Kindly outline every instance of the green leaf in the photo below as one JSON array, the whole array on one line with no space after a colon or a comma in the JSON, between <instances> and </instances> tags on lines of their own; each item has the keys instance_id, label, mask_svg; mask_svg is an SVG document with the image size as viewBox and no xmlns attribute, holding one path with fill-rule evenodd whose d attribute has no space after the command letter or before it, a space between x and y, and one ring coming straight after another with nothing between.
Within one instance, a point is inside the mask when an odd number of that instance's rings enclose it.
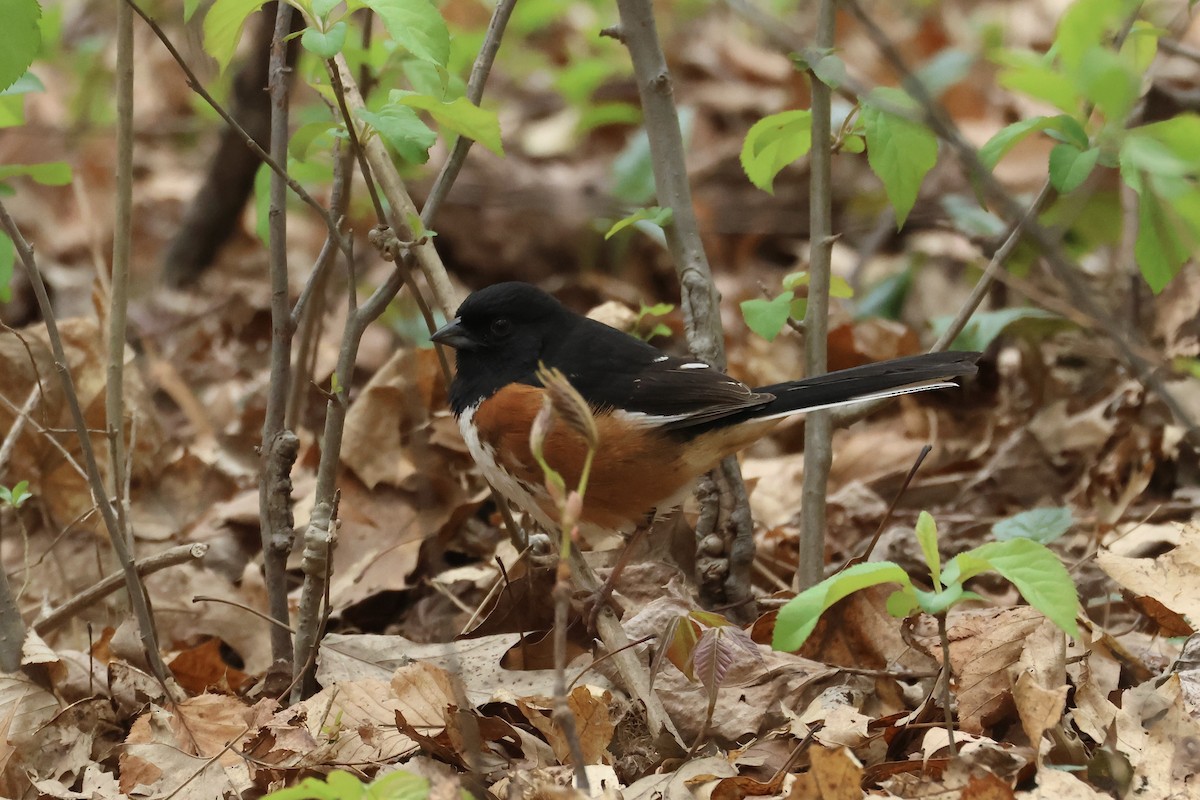
<instances>
[{"instance_id":1,"label":"green leaf","mask_svg":"<svg viewBox=\"0 0 1200 800\"><path fill-rule=\"evenodd\" d=\"M924 613L938 616L963 599L965 593L962 584L957 582L948 584L944 589L928 592L914 588L914 593L918 605Z\"/></svg>"},{"instance_id":2,"label":"green leaf","mask_svg":"<svg viewBox=\"0 0 1200 800\"><path fill-rule=\"evenodd\" d=\"M305 49L323 59L330 59L340 53L345 43L348 27L346 21L342 20L335 23L326 31L321 31L311 27L306 28L301 37L301 44Z\"/></svg>"},{"instance_id":3,"label":"green leaf","mask_svg":"<svg viewBox=\"0 0 1200 800\"><path fill-rule=\"evenodd\" d=\"M1071 527L1074 522L1070 509L1065 507L1047 507L1027 510L993 524L991 531L993 537L999 541L1005 541L1017 538L1025 538L1044 544L1048 544L1064 535Z\"/></svg>"},{"instance_id":4,"label":"green leaf","mask_svg":"<svg viewBox=\"0 0 1200 800\"><path fill-rule=\"evenodd\" d=\"M646 222L661 229L670 223L673 216L672 209L655 206L647 208L640 209L616 222L612 225L605 235L605 240L609 239L618 232L638 222Z\"/></svg>"},{"instance_id":5,"label":"green leaf","mask_svg":"<svg viewBox=\"0 0 1200 800\"><path fill-rule=\"evenodd\" d=\"M430 794L430 783L428 779L419 775L402 770L398 770L378 778L367 787L366 800L426 800Z\"/></svg>"},{"instance_id":6,"label":"green leaf","mask_svg":"<svg viewBox=\"0 0 1200 800\"><path fill-rule=\"evenodd\" d=\"M446 67L450 54L450 35L445 22L435 6L428 0L361 0L363 6L373 9L380 17L393 40L406 49L416 58Z\"/></svg>"},{"instance_id":7,"label":"green leaf","mask_svg":"<svg viewBox=\"0 0 1200 800\"><path fill-rule=\"evenodd\" d=\"M932 96L938 97L947 89L965 78L975 61L975 57L972 53L950 47L940 51L917 70L916 76Z\"/></svg>"},{"instance_id":8,"label":"green leaf","mask_svg":"<svg viewBox=\"0 0 1200 800\"><path fill-rule=\"evenodd\" d=\"M978 155L983 164L989 169L994 169L999 160L1021 141L1029 135L1037 131L1044 130L1050 123L1051 117L1038 116L1029 119L1021 120L1007 125L991 137L979 150Z\"/></svg>"},{"instance_id":9,"label":"green leaf","mask_svg":"<svg viewBox=\"0 0 1200 800\"><path fill-rule=\"evenodd\" d=\"M1019 66L1013 66L1003 71L997 78L997 82L1004 87L1023 93L1032 98L1046 102L1067 113L1078 112L1081 102L1080 93L1072 79L1051 66L1039 63L1026 63Z\"/></svg>"},{"instance_id":10,"label":"green leaf","mask_svg":"<svg viewBox=\"0 0 1200 800\"><path fill-rule=\"evenodd\" d=\"M13 508L20 508L27 500L33 496L28 490L29 483L27 479L20 481L10 490L4 487L0 487L3 493L3 500Z\"/></svg>"},{"instance_id":11,"label":"green leaf","mask_svg":"<svg viewBox=\"0 0 1200 800\"><path fill-rule=\"evenodd\" d=\"M3 5L3 23L0 27L0 89L6 89L11 86L24 75L41 49L41 30L38 24L42 14L40 5L34 0L7 0Z\"/></svg>"},{"instance_id":12,"label":"green leaf","mask_svg":"<svg viewBox=\"0 0 1200 800\"><path fill-rule=\"evenodd\" d=\"M1088 53L1097 48L1107 45L1110 31L1120 24L1129 4L1123 0L1076 0L1063 14L1060 19L1054 46L1064 66L1071 71L1077 70Z\"/></svg>"},{"instance_id":13,"label":"green leaf","mask_svg":"<svg viewBox=\"0 0 1200 800\"><path fill-rule=\"evenodd\" d=\"M909 586L895 590L888 598L886 602L886 609L890 615L896 618L904 618L908 616L919 607L915 587Z\"/></svg>"},{"instance_id":14,"label":"green leaf","mask_svg":"<svg viewBox=\"0 0 1200 800\"><path fill-rule=\"evenodd\" d=\"M577 135L585 133L599 127L612 125L627 126L636 126L642 122L643 116L640 107L629 103L621 102L592 103L582 109L576 126Z\"/></svg>"},{"instance_id":15,"label":"green leaf","mask_svg":"<svg viewBox=\"0 0 1200 800\"><path fill-rule=\"evenodd\" d=\"M1049 158L1049 174L1052 185L1060 192L1067 193L1079 187L1088 178L1096 164L1100 154L1099 148L1091 148L1082 152L1071 144L1057 144L1051 151Z\"/></svg>"},{"instance_id":16,"label":"green leaf","mask_svg":"<svg viewBox=\"0 0 1200 800\"><path fill-rule=\"evenodd\" d=\"M1120 50L1120 55L1123 61L1128 64L1135 73L1143 73L1148 70L1157 54L1159 38L1162 31L1144 20L1136 20L1133 25Z\"/></svg>"},{"instance_id":17,"label":"green leaf","mask_svg":"<svg viewBox=\"0 0 1200 800\"><path fill-rule=\"evenodd\" d=\"M403 105L389 104L378 112L372 112L364 109L356 112L358 117L372 126L388 146L392 149L403 159L413 164L424 164L428 159L428 152L437 139L436 133L423 122L413 108Z\"/></svg>"},{"instance_id":18,"label":"green leaf","mask_svg":"<svg viewBox=\"0 0 1200 800\"><path fill-rule=\"evenodd\" d=\"M826 54L817 60L811 67L813 73L824 84L835 89L841 86L845 82L848 72L844 61L835 54Z\"/></svg>"},{"instance_id":19,"label":"green leaf","mask_svg":"<svg viewBox=\"0 0 1200 800\"><path fill-rule=\"evenodd\" d=\"M846 279L838 275L830 275L830 284L829 293L831 297L846 299L853 297L853 289ZM784 277L781 283L783 289L790 290L803 286L808 286L810 281L810 274L806 271L799 271L789 274Z\"/></svg>"},{"instance_id":20,"label":"green leaf","mask_svg":"<svg viewBox=\"0 0 1200 800\"><path fill-rule=\"evenodd\" d=\"M855 319L861 319L875 317L894 320L899 319L912 284L913 275L911 267L886 277L868 290L860 299L855 310Z\"/></svg>"},{"instance_id":21,"label":"green leaf","mask_svg":"<svg viewBox=\"0 0 1200 800\"><path fill-rule=\"evenodd\" d=\"M940 204L958 230L979 237L999 237L1005 232L1006 226L997 216L973 201L960 194L948 194L941 197Z\"/></svg>"},{"instance_id":22,"label":"green leaf","mask_svg":"<svg viewBox=\"0 0 1200 800\"><path fill-rule=\"evenodd\" d=\"M1041 612L1068 634L1078 637L1079 633L1075 618L1079 610L1079 601L1072 578L1058 557L1044 546L1025 537L1007 541L987 543L967 553L973 557L985 562L1015 586L1027 602Z\"/></svg>"},{"instance_id":23,"label":"green leaf","mask_svg":"<svg viewBox=\"0 0 1200 800\"><path fill-rule=\"evenodd\" d=\"M446 99L450 76L445 68L429 62L411 58L406 58L399 65L410 88L420 94L424 94L442 100Z\"/></svg>"},{"instance_id":24,"label":"green leaf","mask_svg":"<svg viewBox=\"0 0 1200 800\"><path fill-rule=\"evenodd\" d=\"M999 131L980 149L979 154L981 160L989 169L993 169L1002 157L1026 137L1035 132L1044 131L1055 138L1075 145L1078 150L1087 149L1090 145L1089 137L1078 121L1068 115L1058 115L1052 117L1040 116L1012 123Z\"/></svg>"},{"instance_id":25,"label":"green leaf","mask_svg":"<svg viewBox=\"0 0 1200 800\"><path fill-rule=\"evenodd\" d=\"M0 96L12 96L45 91L45 87L41 80L33 73L27 71L11 85L0 91Z\"/></svg>"},{"instance_id":26,"label":"green leaf","mask_svg":"<svg viewBox=\"0 0 1200 800\"><path fill-rule=\"evenodd\" d=\"M740 304L741 311L748 327L755 333L768 341L773 341L787 322L790 315L790 308L793 298L792 291L786 291L771 300L755 299L744 301Z\"/></svg>"},{"instance_id":27,"label":"green leaf","mask_svg":"<svg viewBox=\"0 0 1200 800\"><path fill-rule=\"evenodd\" d=\"M245 23L250 14L259 11L267 0L215 0L205 15L203 26L205 50L217 61L219 69L223 72L233 57Z\"/></svg>"},{"instance_id":28,"label":"green leaf","mask_svg":"<svg viewBox=\"0 0 1200 800\"><path fill-rule=\"evenodd\" d=\"M989 312L976 312L968 322L961 333L955 338L952 349L983 350L1002 333L1011 328L1019 327L1034 333L1056 332L1070 326L1070 322L1050 312L1040 309L1025 307L1016 307ZM935 332L939 334L947 329L952 317L943 317L932 321L931 326Z\"/></svg>"},{"instance_id":29,"label":"green leaf","mask_svg":"<svg viewBox=\"0 0 1200 800\"><path fill-rule=\"evenodd\" d=\"M631 136L621 153L614 159L612 167L612 194L614 198L631 206L644 206L654 202L656 195L652 162L647 134L644 127ZM679 109L680 126L685 148L688 144L695 119L695 111L687 106Z\"/></svg>"},{"instance_id":30,"label":"green leaf","mask_svg":"<svg viewBox=\"0 0 1200 800\"><path fill-rule=\"evenodd\" d=\"M776 621L773 637L772 647L777 650L797 651L812 632L824 611L846 596L861 589L884 583L898 583L911 589L911 581L903 569L893 562L868 562L854 565L810 588L799 594L780 609Z\"/></svg>"},{"instance_id":31,"label":"green leaf","mask_svg":"<svg viewBox=\"0 0 1200 800\"><path fill-rule=\"evenodd\" d=\"M1127 117L1140 92L1141 75L1137 73L1109 48L1098 46L1085 54L1080 69L1079 86L1085 97L1109 120L1120 123Z\"/></svg>"},{"instance_id":32,"label":"green leaf","mask_svg":"<svg viewBox=\"0 0 1200 800\"><path fill-rule=\"evenodd\" d=\"M1138 220L1139 224L1134 253L1140 270L1147 283L1156 294L1162 291L1191 257L1197 236L1175 220L1172 208L1161 199L1151 187L1139 192ZM1187 203L1179 203L1183 208Z\"/></svg>"},{"instance_id":33,"label":"green leaf","mask_svg":"<svg viewBox=\"0 0 1200 800\"><path fill-rule=\"evenodd\" d=\"M936 137L924 126L883 111L868 104L861 113L866 136L869 165L882 182L895 211L898 228L902 226L915 201L924 177L936 162L938 146ZM911 106L912 102L904 94L894 90L877 90L876 95L887 98L889 102Z\"/></svg>"},{"instance_id":34,"label":"green leaf","mask_svg":"<svg viewBox=\"0 0 1200 800\"><path fill-rule=\"evenodd\" d=\"M1200 116L1193 112L1181 114L1170 119L1139 127L1130 132L1130 137L1144 141L1148 139L1162 145L1183 163L1189 165L1192 172L1200 168Z\"/></svg>"},{"instance_id":35,"label":"green leaf","mask_svg":"<svg viewBox=\"0 0 1200 800\"><path fill-rule=\"evenodd\" d=\"M940 556L938 548L938 534L935 520L927 511L921 511L914 531L932 578L935 588L941 589L941 579Z\"/></svg>"},{"instance_id":36,"label":"green leaf","mask_svg":"<svg viewBox=\"0 0 1200 800\"><path fill-rule=\"evenodd\" d=\"M328 120L322 120L304 124L295 131L291 136L288 147L289 156L298 161L307 161L313 144L327 134L333 134L341 131L341 127L335 122Z\"/></svg>"},{"instance_id":37,"label":"green leaf","mask_svg":"<svg viewBox=\"0 0 1200 800\"><path fill-rule=\"evenodd\" d=\"M72 171L69 164L62 162L47 162L34 164L14 164L0 165L0 182L16 176L26 176L40 184L50 186L59 186L69 184L72 178Z\"/></svg>"},{"instance_id":38,"label":"green leaf","mask_svg":"<svg viewBox=\"0 0 1200 800\"><path fill-rule=\"evenodd\" d=\"M478 143L497 155L504 155L498 118L495 112L479 108L463 96L447 102L431 96L393 89L389 97L389 106L396 104L426 111L443 127Z\"/></svg>"},{"instance_id":39,"label":"green leaf","mask_svg":"<svg viewBox=\"0 0 1200 800\"><path fill-rule=\"evenodd\" d=\"M773 195L773 181L782 169L808 153L811 147L811 110L792 110L771 115L760 120L751 127L745 138L740 157L743 170L754 185Z\"/></svg>"},{"instance_id":40,"label":"green leaf","mask_svg":"<svg viewBox=\"0 0 1200 800\"><path fill-rule=\"evenodd\" d=\"M325 19L330 13L342 0L312 0L311 13L319 19Z\"/></svg>"},{"instance_id":41,"label":"green leaf","mask_svg":"<svg viewBox=\"0 0 1200 800\"><path fill-rule=\"evenodd\" d=\"M842 144L842 150L847 153L856 154L864 152L866 148L865 140L862 136L855 134L851 134L844 137Z\"/></svg>"},{"instance_id":42,"label":"green leaf","mask_svg":"<svg viewBox=\"0 0 1200 800\"><path fill-rule=\"evenodd\" d=\"M5 232L0 231L0 303L10 302L12 298L12 279L14 274L15 256L15 250L13 242Z\"/></svg>"}]
</instances>

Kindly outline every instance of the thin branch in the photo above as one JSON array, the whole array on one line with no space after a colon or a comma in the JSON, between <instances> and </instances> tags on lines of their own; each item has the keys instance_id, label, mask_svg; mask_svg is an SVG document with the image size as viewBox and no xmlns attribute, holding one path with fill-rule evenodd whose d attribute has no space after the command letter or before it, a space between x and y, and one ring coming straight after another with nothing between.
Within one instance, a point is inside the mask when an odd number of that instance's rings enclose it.
<instances>
[{"instance_id":1,"label":"thin branch","mask_svg":"<svg viewBox=\"0 0 1200 800\"><path fill-rule=\"evenodd\" d=\"M121 587L124 577L120 572L107 576L88 588L80 592L59 606L46 612L36 619L32 627L40 635L44 636L60 627L84 609L94 605L106 596L116 591ZM202 559L210 547L205 543L194 543L174 547L160 553L137 560L135 566L137 574L144 577L179 564Z\"/></svg>"},{"instance_id":2,"label":"thin branch","mask_svg":"<svg viewBox=\"0 0 1200 800\"><path fill-rule=\"evenodd\" d=\"M339 229L337 220L295 180L289 176L285 168L259 145L254 139L204 87L197 76L154 19L147 14L134 0L125 0L148 25L184 73L189 87L199 95L227 124L243 138L247 146L275 174L283 178L289 188L303 202L316 211L349 260L349 246Z\"/></svg>"},{"instance_id":3,"label":"thin branch","mask_svg":"<svg viewBox=\"0 0 1200 800\"><path fill-rule=\"evenodd\" d=\"M1141 355L1142 343L1131 344L1132 335L1110 314L1102 309L1080 279L1078 265L1066 256L1057 237L1036 221L1028 223L1028 233L1054 276L1066 290L1070 302L1088 316L1115 346L1136 379L1160 397L1193 441L1200 441L1200 429L1188 410L1165 384L1158 372L1160 367ZM1011 221L1019 219L1025 213L1019 202L1006 191L920 80L916 78L891 41L855 0L846 0L846 7L860 22L871 39L901 76L905 89L922 107L928 125L954 152L972 179L993 202L1003 217Z\"/></svg>"},{"instance_id":4,"label":"thin branch","mask_svg":"<svg viewBox=\"0 0 1200 800\"><path fill-rule=\"evenodd\" d=\"M133 560L119 527L115 512L106 494L102 477L70 370L62 340L44 282L32 250L5 206L0 200L0 223L7 232L28 276L44 320L59 377L85 460L87 475L93 498L100 510L112 545L121 564L134 616L139 628L140 640L150 668L167 692L171 693L170 675L159 651L148 597L134 567Z\"/></svg>"},{"instance_id":5,"label":"thin branch","mask_svg":"<svg viewBox=\"0 0 1200 800\"><path fill-rule=\"evenodd\" d=\"M41 396L41 387L39 382L33 386L25 402L16 412L12 426L0 446L0 476L3 476L9 460L17 441L20 437L31 412ZM7 402L7 398L0 398Z\"/></svg>"},{"instance_id":6,"label":"thin branch","mask_svg":"<svg viewBox=\"0 0 1200 800\"><path fill-rule=\"evenodd\" d=\"M804 320L806 376L817 376L828 372L828 317L832 247L833 243L831 167L832 157L831 89L810 69L812 102L810 168L810 256L808 297ZM832 462L832 419L829 411L817 411L806 416L805 427L804 466L801 502L801 525L797 569L792 584L800 592L823 579L827 484ZM835 0L821 0L818 11L816 45L819 50L833 50L835 29Z\"/></svg>"},{"instance_id":7,"label":"thin branch","mask_svg":"<svg viewBox=\"0 0 1200 800\"><path fill-rule=\"evenodd\" d=\"M133 42L133 13L126 3L117 0L117 58L116 75L117 119L116 188L111 277L108 308L107 375L105 396L106 422L110 439L112 492L117 507L120 532L132 550L133 538L127 524L127 496L124 491L123 478L126 473L124 394L124 368L132 231L134 65Z\"/></svg>"},{"instance_id":8,"label":"thin branch","mask_svg":"<svg viewBox=\"0 0 1200 800\"><path fill-rule=\"evenodd\" d=\"M643 110L659 204L672 208L672 221L664 231L680 283L681 303L689 347L694 355L718 368L724 368L726 359L717 293L700 234L691 196L678 113L673 100L672 82L658 37L652 3L648 0L617 0L621 26L615 34L629 49ZM702 593L708 601L737 603L750 596L750 577L753 554L752 531L748 513L734 514L734 540L729 547L729 568L721 591L702 585ZM749 505L737 461L731 457L720 468L738 508Z\"/></svg>"},{"instance_id":9,"label":"thin branch","mask_svg":"<svg viewBox=\"0 0 1200 800\"><path fill-rule=\"evenodd\" d=\"M292 548L294 522L291 509L291 489L290 472L300 445L295 434L283 428L291 379L291 356L294 324L290 305L286 231L287 173L274 172L271 176L268 229L271 329L268 386L260 452L259 513L266 589L271 616L285 624L289 619L286 578L286 562ZM290 81L286 64L286 53L294 10L288 2L278 2L268 70L271 107L270 142L271 158L277 163L286 163L287 155ZM293 644L285 629L274 625L270 632L273 660L289 663L293 657Z\"/></svg>"},{"instance_id":10,"label":"thin branch","mask_svg":"<svg viewBox=\"0 0 1200 800\"><path fill-rule=\"evenodd\" d=\"M517 0L500 0L495 9L482 45L469 77L466 95L471 102L477 105L481 102L484 88L498 51L503 32L511 16ZM432 186L422 210L422 221L427 229L432 229L435 217L465 161L473 140L460 136L451 154L443 165Z\"/></svg>"}]
</instances>

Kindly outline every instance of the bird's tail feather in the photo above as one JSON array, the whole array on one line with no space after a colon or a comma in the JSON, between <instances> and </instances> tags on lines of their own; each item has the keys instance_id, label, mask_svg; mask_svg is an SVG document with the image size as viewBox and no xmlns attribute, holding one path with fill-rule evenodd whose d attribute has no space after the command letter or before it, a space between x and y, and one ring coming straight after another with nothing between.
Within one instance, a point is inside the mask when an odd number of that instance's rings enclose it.
<instances>
[{"instance_id":1,"label":"bird's tail feather","mask_svg":"<svg viewBox=\"0 0 1200 800\"><path fill-rule=\"evenodd\" d=\"M975 374L979 352L943 352L911 356L847 369L805 379L755 388L756 392L773 394L776 399L754 411L751 418L763 420L809 411L840 406L935 389L954 387L949 378Z\"/></svg>"}]
</instances>

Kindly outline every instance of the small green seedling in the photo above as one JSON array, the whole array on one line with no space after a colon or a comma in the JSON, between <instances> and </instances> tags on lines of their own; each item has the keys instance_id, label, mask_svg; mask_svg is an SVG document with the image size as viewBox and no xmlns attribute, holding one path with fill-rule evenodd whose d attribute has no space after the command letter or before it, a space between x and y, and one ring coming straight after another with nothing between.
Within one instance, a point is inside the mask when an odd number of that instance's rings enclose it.
<instances>
[{"instance_id":1,"label":"small green seedling","mask_svg":"<svg viewBox=\"0 0 1200 800\"><path fill-rule=\"evenodd\" d=\"M936 523L927 512L921 512L915 532L928 568L932 591L917 588L902 567L891 561L856 564L804 591L787 603L778 613L772 645L777 650L793 651L799 649L814 629L822 614L839 600L858 590L884 583L897 583L900 587L888 598L887 609L894 617L906 617L916 609L941 618L953 606L967 599L982 599L964 588L966 581L984 572L995 571L1013 584L1029 604L1040 611L1065 632L1076 638L1079 634L1076 619L1079 603L1074 583L1059 558L1042 544L1022 537L988 543L957 555L942 567L937 545Z\"/></svg>"},{"instance_id":2,"label":"small green seedling","mask_svg":"<svg viewBox=\"0 0 1200 800\"><path fill-rule=\"evenodd\" d=\"M0 485L0 504L7 505L15 509L20 508L27 500L33 496L28 490L28 481L19 481L11 490L4 486Z\"/></svg>"},{"instance_id":3,"label":"small green seedling","mask_svg":"<svg viewBox=\"0 0 1200 800\"><path fill-rule=\"evenodd\" d=\"M427 778L402 770L398 770L379 777L369 783L365 783L356 775L344 770L333 770L324 780L313 777L306 778L295 786L273 792L265 796L265 800L424 800L430 796L431 786ZM464 790L459 791L460 800L468 800L470 794Z\"/></svg>"},{"instance_id":4,"label":"small green seedling","mask_svg":"<svg viewBox=\"0 0 1200 800\"><path fill-rule=\"evenodd\" d=\"M644 304L641 305L634 323L633 329L634 335L646 341L658 336L668 337L672 335L670 327L661 321L657 322L647 331L643 333L643 324L646 320L665 316L674 310L674 305L666 302L648 306Z\"/></svg>"},{"instance_id":5,"label":"small green seedling","mask_svg":"<svg viewBox=\"0 0 1200 800\"><path fill-rule=\"evenodd\" d=\"M768 341L773 341L790 319L800 320L804 318L807 306L807 291L801 296L797 296L796 289L800 287L808 287L810 274L804 270L786 275L782 282L783 291L770 300L761 298L743 301L740 306L746 324L752 331ZM853 290L849 283L839 276L831 276L830 296L840 298L849 298L853 296Z\"/></svg>"}]
</instances>

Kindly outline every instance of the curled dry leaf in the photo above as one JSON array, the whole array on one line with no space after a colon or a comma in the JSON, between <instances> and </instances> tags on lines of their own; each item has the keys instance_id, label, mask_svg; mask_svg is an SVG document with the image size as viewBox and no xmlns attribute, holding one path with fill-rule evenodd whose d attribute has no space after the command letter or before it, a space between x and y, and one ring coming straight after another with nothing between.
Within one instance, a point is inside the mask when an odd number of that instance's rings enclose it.
<instances>
[{"instance_id":1,"label":"curled dry leaf","mask_svg":"<svg viewBox=\"0 0 1200 800\"><path fill-rule=\"evenodd\" d=\"M1141 608L1159 623L1168 625L1168 635L1187 635L1192 630L1182 630L1180 614L1193 631L1200 619L1200 597L1194 589L1200 577L1200 528L1193 524L1179 524L1181 539L1177 546L1154 558L1130 558L1116 555L1103 549L1096 556L1100 567L1123 588L1138 597L1146 597L1155 602L1140 604Z\"/></svg>"}]
</instances>

